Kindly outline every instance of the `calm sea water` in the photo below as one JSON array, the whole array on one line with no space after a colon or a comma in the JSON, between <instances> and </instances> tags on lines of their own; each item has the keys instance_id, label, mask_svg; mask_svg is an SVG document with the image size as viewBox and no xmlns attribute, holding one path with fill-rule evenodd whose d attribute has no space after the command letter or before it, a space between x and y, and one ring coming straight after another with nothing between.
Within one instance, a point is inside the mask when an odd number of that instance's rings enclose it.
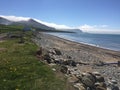
<instances>
[{"instance_id":1,"label":"calm sea water","mask_svg":"<svg viewBox=\"0 0 120 90\"><path fill-rule=\"evenodd\" d=\"M120 35L116 35L106 34L95 34L81 33L50 33L53 35L66 39L77 42L82 43L89 44L94 46L98 46L104 48L113 50L120 51Z\"/></svg>"}]
</instances>

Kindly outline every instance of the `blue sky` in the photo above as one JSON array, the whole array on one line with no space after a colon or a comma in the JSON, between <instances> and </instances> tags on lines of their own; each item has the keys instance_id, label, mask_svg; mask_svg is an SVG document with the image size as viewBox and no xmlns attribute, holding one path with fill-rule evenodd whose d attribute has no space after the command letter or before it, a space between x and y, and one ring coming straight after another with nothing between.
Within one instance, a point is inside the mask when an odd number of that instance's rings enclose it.
<instances>
[{"instance_id":1,"label":"blue sky","mask_svg":"<svg viewBox=\"0 0 120 90\"><path fill-rule=\"evenodd\" d=\"M69 27L74 27L82 29L85 31L89 31L94 32L94 31L101 32L103 31L108 32L120 32L120 0L0 0L0 15L10 15L26 17L30 17L38 19L43 21L60 25L65 25Z\"/></svg>"}]
</instances>

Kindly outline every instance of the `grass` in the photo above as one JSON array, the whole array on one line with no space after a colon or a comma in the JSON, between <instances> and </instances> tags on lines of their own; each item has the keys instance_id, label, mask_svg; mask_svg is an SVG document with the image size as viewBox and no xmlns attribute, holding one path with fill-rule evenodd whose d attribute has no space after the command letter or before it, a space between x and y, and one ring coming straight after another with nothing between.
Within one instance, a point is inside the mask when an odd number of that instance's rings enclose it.
<instances>
[{"instance_id":1,"label":"grass","mask_svg":"<svg viewBox=\"0 0 120 90\"><path fill-rule=\"evenodd\" d=\"M4 25L0 24L0 34L3 33L9 32L20 31L23 29L23 26L11 25Z\"/></svg>"},{"instance_id":2,"label":"grass","mask_svg":"<svg viewBox=\"0 0 120 90\"><path fill-rule=\"evenodd\" d=\"M38 49L38 46L35 45L29 38L30 37L25 36L25 43L21 44L17 42L19 42L19 38L15 39L9 39L2 42L0 42L0 90L65 90L65 81L58 78L52 70L48 66L41 62L37 59L35 54L37 49Z\"/></svg>"}]
</instances>

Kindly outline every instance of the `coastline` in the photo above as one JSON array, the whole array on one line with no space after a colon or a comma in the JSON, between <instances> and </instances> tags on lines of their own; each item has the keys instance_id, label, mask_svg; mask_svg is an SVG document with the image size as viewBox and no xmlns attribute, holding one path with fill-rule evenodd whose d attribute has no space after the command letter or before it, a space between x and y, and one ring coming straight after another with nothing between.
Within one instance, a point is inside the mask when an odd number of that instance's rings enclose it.
<instances>
[{"instance_id":1,"label":"coastline","mask_svg":"<svg viewBox=\"0 0 120 90\"><path fill-rule=\"evenodd\" d=\"M76 62L84 63L86 64L81 64L76 67L82 72L96 72L96 71L101 73L105 78L106 82L108 79L108 78L112 77L113 79L117 80L119 88L120 86L120 74L119 76L120 67L117 66L117 64L109 64L110 63L118 63L116 62L120 61L120 51L118 51L110 50L98 47L93 46L80 43L64 39L59 37L44 33L37 33L37 35L35 39L34 40L35 44L36 42L38 46L40 46L45 49L49 50L54 49L58 49L63 54L60 56L55 56L55 58L60 59L66 60L70 59L75 61ZM109 63L107 64L109 65L101 65L101 62L105 63Z\"/></svg>"},{"instance_id":2,"label":"coastline","mask_svg":"<svg viewBox=\"0 0 120 90\"><path fill-rule=\"evenodd\" d=\"M95 46L95 47L99 47L104 49L107 49L107 50L112 50L112 51L120 51L120 48L118 48L117 46L113 46L113 47L112 46L107 46L102 44L100 44L101 43L97 44L97 43L94 43L94 42L92 43L92 42L89 42L90 41L86 42L86 40L85 41L83 41L84 39L83 37L80 37L80 38L83 38L83 40L80 39L80 40L76 39L77 37L76 38L75 37L71 37L72 35L71 36L70 35L66 35L66 34L65 35L64 34L63 35L60 33L60 36L59 33L58 34L55 34L55 33L47 33L54 36L56 36L60 38L62 38L67 40L70 40L70 41L76 42L76 43L85 44L85 45ZM107 43L109 45L110 43ZM79 36L78 36L79 39ZM89 40L89 38L88 39ZM58 35L58 36L57 35ZM110 36L109 36L110 37ZM89 43L88 42L89 42ZM112 43L112 42L111 42Z\"/></svg>"},{"instance_id":3,"label":"coastline","mask_svg":"<svg viewBox=\"0 0 120 90\"><path fill-rule=\"evenodd\" d=\"M119 50L115 50L110 48L103 47L96 44L92 44L81 42L79 42L72 40L60 37L60 36L53 35L48 33L50 35L57 37L61 39L67 40L71 42L81 44L91 46L96 47L102 49L111 51L120 52Z\"/></svg>"},{"instance_id":4,"label":"coastline","mask_svg":"<svg viewBox=\"0 0 120 90\"><path fill-rule=\"evenodd\" d=\"M50 49L48 48L57 48L64 52L69 54L69 50L70 51L74 50L73 51L71 56L73 56L75 52L74 52L75 50L81 53L82 51L82 53L86 52L84 53L89 54L91 53L91 55L93 54L98 57L99 56L100 56L99 59L105 62L113 61L114 62L120 60L120 51L117 51L103 48L90 45L86 44L73 41L58 37L59 36L56 36L44 33L38 33L37 35L38 39L37 42L38 40L37 44L42 46L42 47ZM79 57L79 54L80 53L77 53L78 55L75 56Z\"/></svg>"}]
</instances>

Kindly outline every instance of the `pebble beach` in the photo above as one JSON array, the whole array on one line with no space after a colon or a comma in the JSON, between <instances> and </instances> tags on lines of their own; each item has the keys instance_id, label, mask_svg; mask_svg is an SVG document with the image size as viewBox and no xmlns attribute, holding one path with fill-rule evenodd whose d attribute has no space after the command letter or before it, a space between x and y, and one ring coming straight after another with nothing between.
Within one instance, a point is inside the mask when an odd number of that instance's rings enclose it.
<instances>
[{"instance_id":1,"label":"pebble beach","mask_svg":"<svg viewBox=\"0 0 120 90\"><path fill-rule=\"evenodd\" d=\"M62 54L58 56L55 56L53 57L60 60L63 59L65 60L70 59L80 64L78 66L77 64L77 69L78 69L82 72L98 72L104 77L107 84L108 84L109 80L109 78L113 78L112 79L117 81L117 84L120 89L120 65L119 67L118 63L120 60L120 51L116 51L105 49L99 47L91 46L86 44L78 43L64 39L60 38L56 36L51 35L43 33L37 33L36 37L33 39L35 43L43 48L48 49L46 50L51 50L55 48L59 50Z\"/></svg>"}]
</instances>

